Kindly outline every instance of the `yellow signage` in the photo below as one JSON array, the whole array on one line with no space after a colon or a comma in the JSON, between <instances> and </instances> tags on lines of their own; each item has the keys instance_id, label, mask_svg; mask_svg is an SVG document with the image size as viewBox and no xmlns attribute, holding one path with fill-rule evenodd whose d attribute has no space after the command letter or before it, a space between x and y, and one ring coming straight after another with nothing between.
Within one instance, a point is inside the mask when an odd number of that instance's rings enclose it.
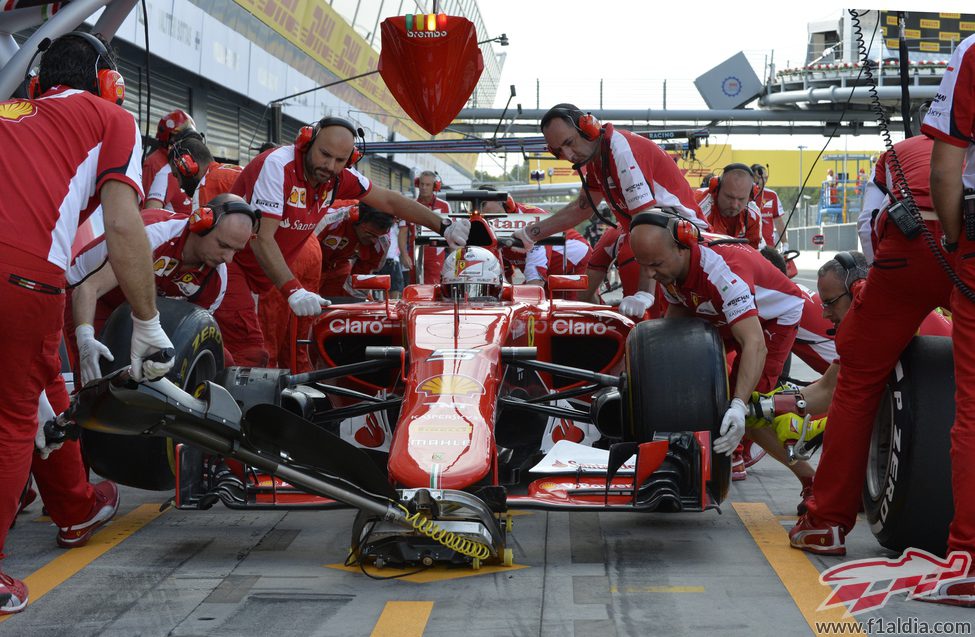
<instances>
[{"instance_id":1,"label":"yellow signage","mask_svg":"<svg viewBox=\"0 0 975 637\"><path fill-rule=\"evenodd\" d=\"M940 29L941 25L940 20L932 19L922 19L920 22L921 27L924 28L936 29Z\"/></svg>"},{"instance_id":2,"label":"yellow signage","mask_svg":"<svg viewBox=\"0 0 975 637\"><path fill-rule=\"evenodd\" d=\"M378 66L379 54L332 8L327 0L235 0L235 2L338 77L345 78L376 70ZM380 75L374 74L335 88L334 93L365 110L375 110L375 106L398 119L386 123L392 128L402 125L410 129L414 138L428 139L429 135L418 125L407 117L386 87ZM451 155L443 158L468 172L473 170L477 156L472 155ZM351 95L342 89L346 86L351 86L358 95ZM445 138L459 138L460 135L446 134ZM372 104L362 103L363 97Z\"/></svg>"}]
</instances>

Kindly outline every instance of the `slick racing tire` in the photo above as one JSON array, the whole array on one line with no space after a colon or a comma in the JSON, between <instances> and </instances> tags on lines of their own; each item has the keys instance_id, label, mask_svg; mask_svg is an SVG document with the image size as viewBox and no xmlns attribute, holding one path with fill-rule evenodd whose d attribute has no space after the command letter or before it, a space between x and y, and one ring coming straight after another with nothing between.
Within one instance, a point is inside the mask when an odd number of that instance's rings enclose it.
<instances>
[{"instance_id":1,"label":"slick racing tire","mask_svg":"<svg viewBox=\"0 0 975 637\"><path fill-rule=\"evenodd\" d=\"M942 556L947 546L948 527L953 516L950 451L950 432L954 418L954 375L951 340L947 337L914 337L902 355L880 403L871 441L866 479L863 491L864 508L872 531L881 545L899 553L908 547L919 548Z\"/></svg>"},{"instance_id":2,"label":"slick racing tire","mask_svg":"<svg viewBox=\"0 0 975 637\"><path fill-rule=\"evenodd\" d=\"M104 478L135 488L157 491L172 490L175 486L175 462L173 441L169 438L119 435L87 430L83 430L82 441L85 458L90 468ZM213 317L206 311L185 301L158 298L156 302L162 327L173 343L175 351L174 366L166 377L190 393L198 391L205 381L213 379L224 366L223 345L219 329ZM108 320L101 335L101 340L112 353L115 359L112 363L102 360L102 372L107 373L129 365L131 334L132 328L130 308L127 302L115 310Z\"/></svg>"},{"instance_id":3,"label":"slick racing tire","mask_svg":"<svg viewBox=\"0 0 975 637\"><path fill-rule=\"evenodd\" d=\"M664 318L639 322L628 336L625 349L627 385L624 401L624 437L629 441L644 442L652 440L655 433L709 431L713 442L719 435L720 424L728 404L728 379L724 347L718 332L704 320L693 318ZM708 489L718 501L723 500L730 486L730 456L711 453L712 469Z\"/></svg>"}]
</instances>

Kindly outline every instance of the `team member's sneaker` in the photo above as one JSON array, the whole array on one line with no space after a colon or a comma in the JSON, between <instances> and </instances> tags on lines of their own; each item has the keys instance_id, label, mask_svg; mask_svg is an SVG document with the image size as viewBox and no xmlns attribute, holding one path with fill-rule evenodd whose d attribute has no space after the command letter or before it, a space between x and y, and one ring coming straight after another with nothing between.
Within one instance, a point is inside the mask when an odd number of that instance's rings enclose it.
<instances>
[{"instance_id":1,"label":"team member's sneaker","mask_svg":"<svg viewBox=\"0 0 975 637\"><path fill-rule=\"evenodd\" d=\"M790 543L792 547L821 555L828 555L841 556L846 554L845 541L845 532L841 526L813 521L810 515L806 514L800 517L796 524L789 532Z\"/></svg>"},{"instance_id":2,"label":"team member's sneaker","mask_svg":"<svg viewBox=\"0 0 975 637\"><path fill-rule=\"evenodd\" d=\"M969 577L963 579L942 583L929 595L913 598L919 601L966 607L975 607L975 574L969 573Z\"/></svg>"},{"instance_id":3,"label":"team member's sneaker","mask_svg":"<svg viewBox=\"0 0 975 637\"><path fill-rule=\"evenodd\" d=\"M807 502L812 497L813 491L813 478L804 478L800 480L802 484L802 489L800 494L801 500L797 507L797 515L801 516L805 515L808 509Z\"/></svg>"},{"instance_id":4,"label":"team member's sneaker","mask_svg":"<svg viewBox=\"0 0 975 637\"><path fill-rule=\"evenodd\" d=\"M733 453L732 458L731 473L733 481L741 481L747 479L747 473L741 446Z\"/></svg>"},{"instance_id":5,"label":"team member's sneaker","mask_svg":"<svg viewBox=\"0 0 975 637\"><path fill-rule=\"evenodd\" d=\"M28 589L25 583L0 571L0 615L13 614L19 612L25 608L28 602Z\"/></svg>"},{"instance_id":6,"label":"team member's sneaker","mask_svg":"<svg viewBox=\"0 0 975 637\"><path fill-rule=\"evenodd\" d=\"M96 501L93 513L90 518L78 524L60 528L57 537L57 544L64 548L72 548L85 545L97 530L109 522L116 515L119 505L119 493L116 484L107 480L101 482L94 486Z\"/></svg>"}]
</instances>

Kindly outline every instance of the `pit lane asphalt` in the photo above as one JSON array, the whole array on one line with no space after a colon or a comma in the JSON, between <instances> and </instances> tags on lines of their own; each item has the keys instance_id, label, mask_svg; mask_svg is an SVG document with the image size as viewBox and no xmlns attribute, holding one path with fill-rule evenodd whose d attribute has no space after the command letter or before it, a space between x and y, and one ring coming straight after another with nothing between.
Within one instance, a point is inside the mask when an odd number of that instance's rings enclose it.
<instances>
[{"instance_id":1,"label":"pit lane asphalt","mask_svg":"<svg viewBox=\"0 0 975 637\"><path fill-rule=\"evenodd\" d=\"M721 514L620 514L528 512L517 516L510 541L518 568L451 572L451 579L373 581L359 572L333 568L347 556L353 512L240 512L218 507L204 512L170 510L158 515L158 505L170 495L123 488L120 515L84 549L58 550L54 530L35 502L9 535L4 570L18 577L30 576L33 600L25 611L0 622L0 636L237 636L266 634L280 636L470 637L703 635L709 633L747 637L814 634L812 622L839 618L839 613L815 611L830 591L816 582L818 571L852 559L893 555L877 545L863 519L848 538L848 558L818 558L787 548L786 532L794 522L799 486L787 469L766 458L750 470L748 479L735 484ZM898 595L879 611L858 616L862 622L870 619L968 622L970 635L975 612L915 602ZM814 287L816 262L802 265L801 281ZM812 379L811 371L796 362L793 375Z\"/></svg>"}]
</instances>

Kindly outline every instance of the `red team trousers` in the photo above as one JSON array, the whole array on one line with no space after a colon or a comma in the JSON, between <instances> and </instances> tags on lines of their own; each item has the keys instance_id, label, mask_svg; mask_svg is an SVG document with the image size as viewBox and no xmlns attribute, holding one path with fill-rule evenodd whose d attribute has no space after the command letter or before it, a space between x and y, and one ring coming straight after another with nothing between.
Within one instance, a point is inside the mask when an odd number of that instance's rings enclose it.
<instances>
[{"instance_id":1,"label":"red team trousers","mask_svg":"<svg viewBox=\"0 0 975 637\"><path fill-rule=\"evenodd\" d=\"M884 225L873 265L863 286L837 330L836 345L840 363L837 385L830 406L822 453L816 473L813 498L807 507L815 520L841 526L847 531L853 528L859 508L875 414L889 377L904 349L914 336L925 317L935 308L948 306L952 285L922 238L908 241L890 221ZM936 240L941 236L940 223L925 221ZM972 493L955 479L955 493ZM956 347L960 338L957 319L953 325ZM969 478L967 485L975 488L975 483ZM967 413L959 404L957 413Z\"/></svg>"},{"instance_id":2,"label":"red team trousers","mask_svg":"<svg viewBox=\"0 0 975 637\"><path fill-rule=\"evenodd\" d=\"M11 275L57 288L64 287L62 272L48 263L19 251L0 247L0 350L3 354L0 360L0 435L0 551L19 506L19 499L33 465L45 502L57 526L69 526L87 519L94 502L94 494L87 481L77 443L66 445L43 462L34 456L34 439L37 429L38 402L41 391L48 387L50 401L56 410L67 408L67 394L59 380L60 368L58 349L60 344L64 294L52 294L11 283Z\"/></svg>"},{"instance_id":3,"label":"red team trousers","mask_svg":"<svg viewBox=\"0 0 975 637\"><path fill-rule=\"evenodd\" d=\"M972 502L972 495L975 491L975 464L971 463L975 455L975 302L968 299L956 288L952 288L951 297L953 316L952 331L956 390L955 395L955 420L951 432L951 458L954 517L949 528L948 551L965 551L975 556L975 507ZM955 265L956 271L969 288L975 289L975 242L967 241L963 231L960 236Z\"/></svg>"}]
</instances>

